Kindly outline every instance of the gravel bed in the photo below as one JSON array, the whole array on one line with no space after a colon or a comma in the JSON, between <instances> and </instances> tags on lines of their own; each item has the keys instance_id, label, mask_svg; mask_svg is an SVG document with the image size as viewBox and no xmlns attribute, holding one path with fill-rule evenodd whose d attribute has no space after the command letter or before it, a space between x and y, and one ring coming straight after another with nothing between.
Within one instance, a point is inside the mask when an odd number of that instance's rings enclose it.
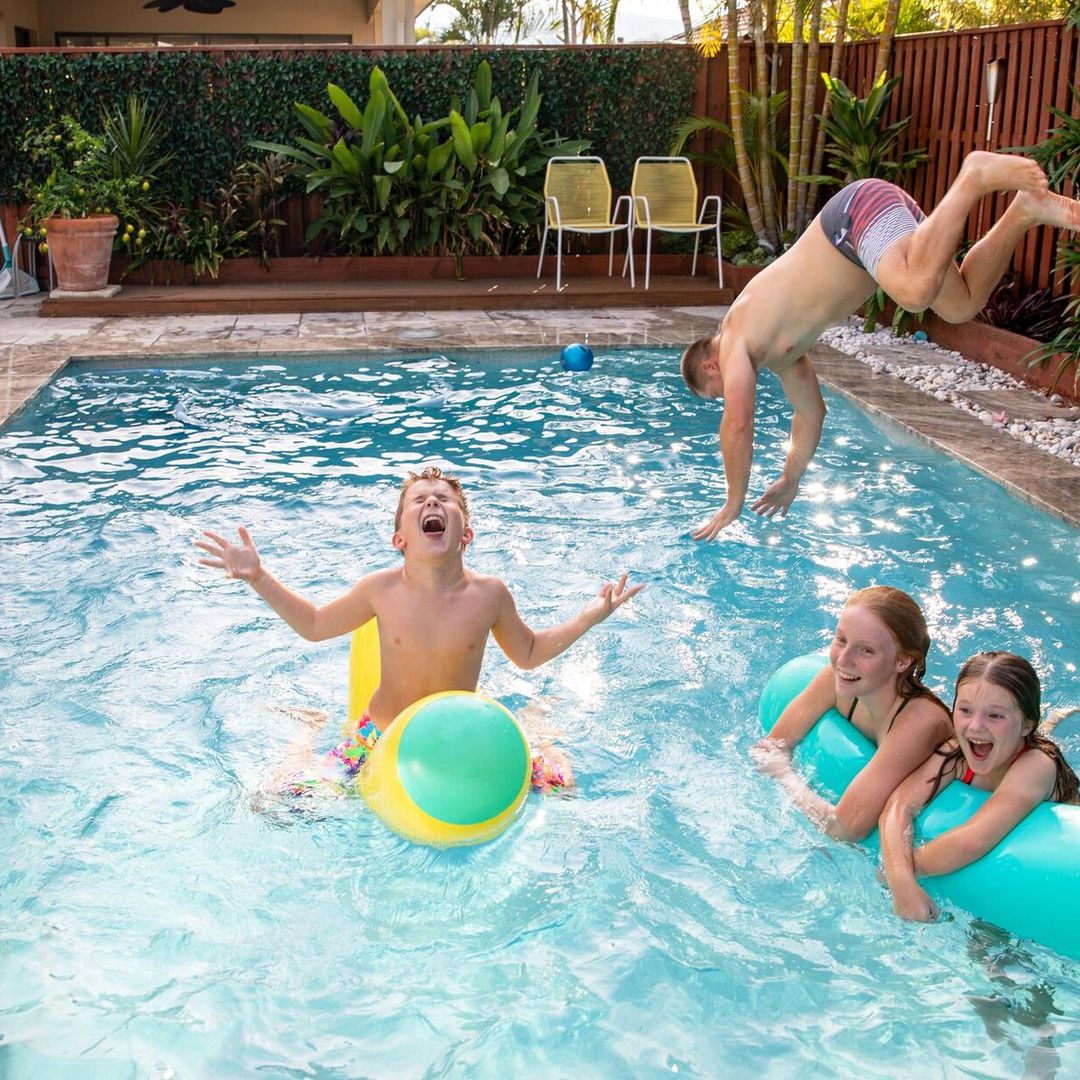
<instances>
[{"instance_id":1,"label":"gravel bed","mask_svg":"<svg viewBox=\"0 0 1080 1080\"><path fill-rule=\"evenodd\" d=\"M964 394L974 391L1019 390L1035 394L1029 387L997 368L972 361L932 343L898 336L890 329L879 329L871 333L863 332L859 323L854 320L826 331L820 338L823 343L864 363L876 372L886 373L997 428L1026 443L1080 467L1080 416L1043 419L1009 418L1006 411L994 412ZM907 352L926 352L926 363L896 363L880 353L894 350L901 343ZM1068 407L1068 402L1055 393L1046 399L1053 406Z\"/></svg>"}]
</instances>

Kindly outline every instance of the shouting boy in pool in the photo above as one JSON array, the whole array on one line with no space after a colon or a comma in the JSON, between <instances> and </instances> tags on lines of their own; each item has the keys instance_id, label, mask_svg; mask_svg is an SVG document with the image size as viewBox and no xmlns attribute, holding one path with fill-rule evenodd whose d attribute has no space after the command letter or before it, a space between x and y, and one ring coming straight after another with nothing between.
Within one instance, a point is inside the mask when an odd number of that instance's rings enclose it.
<instances>
[{"instance_id":1,"label":"shouting boy in pool","mask_svg":"<svg viewBox=\"0 0 1080 1080\"><path fill-rule=\"evenodd\" d=\"M740 516L747 493L752 459L756 380L762 368L776 373L793 407L791 443L781 475L750 507L761 516L786 515L819 441L826 413L817 378L806 353L823 331L852 315L880 287L899 305L915 313L929 308L948 322L959 323L975 317L1011 261L1016 244L1029 229L1043 224L1075 231L1080 228L1080 203L1049 192L1045 175L1034 161L1011 155L977 152L967 156L955 182L928 217L901 189L880 179L859 180L838 192L789 250L752 279L726 314L716 335L693 342L683 354L680 371L694 395L726 401L719 434L726 481L726 504L691 534L697 540L711 540ZM982 197L996 191L1018 192L1000 220L969 251L958 268L954 260L971 210Z\"/></svg>"},{"instance_id":2,"label":"shouting boy in pool","mask_svg":"<svg viewBox=\"0 0 1080 1080\"><path fill-rule=\"evenodd\" d=\"M433 467L409 474L403 484L394 520L393 546L404 556L401 564L365 575L344 595L320 607L286 587L264 568L247 529L239 528L240 545L208 530L195 545L209 554L198 561L247 582L285 622L306 640L319 641L347 634L377 616L382 679L348 743L335 752L354 773L378 737L402 710L420 698L443 691L476 691L489 633L512 662L521 668L534 669L559 655L643 588L641 584L628 587L626 574L615 584L604 584L599 593L578 615L558 627L534 631L520 618L508 587L498 578L477 574L464 567L463 555L473 537L467 501L459 480ZM544 789L570 787L569 772L540 759L534 762L534 785Z\"/></svg>"}]
</instances>

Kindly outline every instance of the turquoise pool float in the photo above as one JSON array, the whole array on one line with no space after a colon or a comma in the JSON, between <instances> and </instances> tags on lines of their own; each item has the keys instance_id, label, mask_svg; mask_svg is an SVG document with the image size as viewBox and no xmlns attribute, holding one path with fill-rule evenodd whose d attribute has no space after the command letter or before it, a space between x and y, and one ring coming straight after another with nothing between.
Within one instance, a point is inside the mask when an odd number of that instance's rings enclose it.
<instances>
[{"instance_id":1,"label":"turquoise pool float","mask_svg":"<svg viewBox=\"0 0 1080 1080\"><path fill-rule=\"evenodd\" d=\"M1076 960L1080 955L1080 806L1042 803L988 854L969 866L950 874L920 880L935 899L960 907L1019 936L1028 938ZM829 710L797 747L795 758L801 770L821 793L836 800L871 757L875 746L835 710ZM813 654L790 660L771 677L760 696L759 717L764 730L770 730L788 703L801 692L828 661L824 654ZM989 793L953 782L933 800L916 820L916 844L925 842L966 821L986 799ZM862 843L869 849L878 851L877 830Z\"/></svg>"}]
</instances>

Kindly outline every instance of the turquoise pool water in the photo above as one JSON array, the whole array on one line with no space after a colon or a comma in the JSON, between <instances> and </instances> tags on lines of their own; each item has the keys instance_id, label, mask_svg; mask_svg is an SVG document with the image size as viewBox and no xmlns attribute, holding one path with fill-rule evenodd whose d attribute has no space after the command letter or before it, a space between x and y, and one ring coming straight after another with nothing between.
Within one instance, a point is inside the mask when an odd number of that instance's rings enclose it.
<instances>
[{"instance_id":1,"label":"turquoise pool water","mask_svg":"<svg viewBox=\"0 0 1080 1080\"><path fill-rule=\"evenodd\" d=\"M801 497L784 523L745 518L716 545L694 545L687 532L720 505L716 408L683 393L671 351L601 352L591 373L566 375L548 354L248 364L162 370L74 368L0 432L0 525L5 576L0 643L0 1077L514 1077L535 1069L550 1076L1008 1076L1080 1074L1080 976L1074 963L976 924L962 911L931 927L899 923L865 853L822 838L748 762L760 686L782 659L822 646L847 591L878 581L908 589L924 604L935 638L930 682L943 687L971 651L1007 646L1033 658L1053 705L1080 701L1080 535L832 396L825 438ZM469 564L507 580L527 621L543 626L567 617L624 568L650 587L569 653L535 672L518 672L490 645L482 687L514 709L543 698L572 755L581 788L576 799L531 799L515 828L484 848L439 852L398 841L356 801L328 802L316 816L256 811L251 796L300 725L280 705L331 710L325 744L343 716L348 643L304 644L244 587L197 566L191 543L201 528L249 526L270 568L313 598L334 597L364 572L396 561L388 542L399 480L409 467L453 464L469 489L477 534ZM763 385L754 489L778 470L788 417L773 383ZM1059 729L1074 763L1080 760L1080 723Z\"/></svg>"}]
</instances>

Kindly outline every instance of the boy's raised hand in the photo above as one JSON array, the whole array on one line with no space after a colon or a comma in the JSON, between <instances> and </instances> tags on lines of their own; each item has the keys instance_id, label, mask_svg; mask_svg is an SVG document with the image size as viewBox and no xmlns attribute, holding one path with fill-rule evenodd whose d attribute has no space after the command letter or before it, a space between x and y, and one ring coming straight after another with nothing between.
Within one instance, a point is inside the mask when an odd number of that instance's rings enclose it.
<instances>
[{"instance_id":1,"label":"boy's raised hand","mask_svg":"<svg viewBox=\"0 0 1080 1080\"><path fill-rule=\"evenodd\" d=\"M595 625L603 621L615 610L638 593L645 587L643 583L626 588L628 573L624 573L617 584L606 583L602 587L598 595L588 606L586 610Z\"/></svg>"},{"instance_id":2,"label":"boy's raised hand","mask_svg":"<svg viewBox=\"0 0 1080 1080\"><path fill-rule=\"evenodd\" d=\"M210 542L203 540L195 540L195 546L209 553L211 557L199 559L199 564L225 570L228 577L241 579L253 583L258 580L261 573L261 560L248 531L242 526L237 530L243 544L239 545L232 544L223 537L209 530L204 530L204 536L208 537Z\"/></svg>"}]
</instances>

